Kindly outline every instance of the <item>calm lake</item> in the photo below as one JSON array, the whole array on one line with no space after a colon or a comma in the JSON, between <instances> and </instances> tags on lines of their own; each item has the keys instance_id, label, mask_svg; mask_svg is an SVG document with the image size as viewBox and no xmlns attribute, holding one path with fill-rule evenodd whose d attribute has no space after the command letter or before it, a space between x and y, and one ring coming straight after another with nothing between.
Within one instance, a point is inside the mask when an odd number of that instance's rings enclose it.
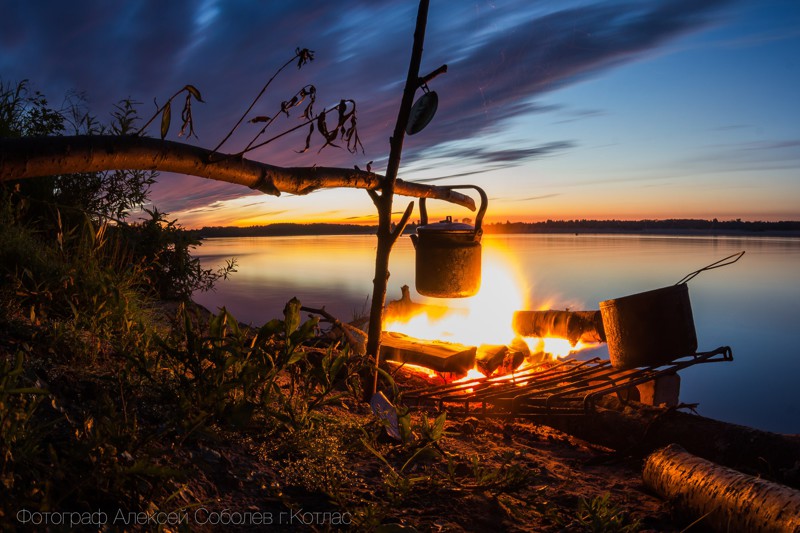
<instances>
[{"instance_id":1,"label":"calm lake","mask_svg":"<svg viewBox=\"0 0 800 533\"><path fill-rule=\"evenodd\" d=\"M675 284L683 275L744 249L746 255L736 264L703 273L688 283L700 351L727 345L733 348L734 361L700 365L681 371L681 401L699 404L698 412L705 416L784 433L800 433L800 342L800 239L773 237L695 237L570 234L540 234L532 235L489 235L484 237L484 282L482 291L500 295L488 305L500 317L517 309L598 309L600 301ZM375 236L328 236L316 237L208 238L196 252L205 268L221 266L226 258L237 257L238 271L229 280L220 282L215 292L194 295L197 302L213 310L225 305L240 321L259 325L281 315L285 302L295 296L309 307L323 307L344 321L365 313L369 306L375 247ZM399 298L402 284L412 286L412 299L457 306L469 305L465 300L427 300L414 292L414 249L406 235L399 240L392 255L388 300ZM591 356L608 356L604 345L591 351ZM511 293L494 288L499 280L512 287Z\"/></svg>"}]
</instances>

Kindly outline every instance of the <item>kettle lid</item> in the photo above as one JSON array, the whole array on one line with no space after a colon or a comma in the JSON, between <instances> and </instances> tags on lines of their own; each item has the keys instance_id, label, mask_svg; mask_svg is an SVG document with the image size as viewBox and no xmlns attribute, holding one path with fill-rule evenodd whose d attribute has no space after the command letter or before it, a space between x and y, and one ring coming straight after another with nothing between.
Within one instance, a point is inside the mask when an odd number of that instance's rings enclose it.
<instances>
[{"instance_id":1,"label":"kettle lid","mask_svg":"<svg viewBox=\"0 0 800 533\"><path fill-rule=\"evenodd\" d=\"M475 229L474 226L465 223L453 222L451 216L447 216L446 220L417 227L417 233L440 233L438 234L449 233L459 234L466 233L474 233Z\"/></svg>"}]
</instances>

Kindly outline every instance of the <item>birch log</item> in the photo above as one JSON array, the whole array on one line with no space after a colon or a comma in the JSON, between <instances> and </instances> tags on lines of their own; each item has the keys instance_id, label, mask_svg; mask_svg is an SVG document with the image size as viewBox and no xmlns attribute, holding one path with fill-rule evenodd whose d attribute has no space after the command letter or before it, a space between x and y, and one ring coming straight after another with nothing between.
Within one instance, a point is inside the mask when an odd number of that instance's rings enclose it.
<instances>
[{"instance_id":1,"label":"birch log","mask_svg":"<svg viewBox=\"0 0 800 533\"><path fill-rule=\"evenodd\" d=\"M319 189L343 187L376 190L381 188L384 178L377 174L358 170L328 167L280 167L238 157L215 153L207 149L186 144L146 137L129 136L93 135L89 136L69 136L0 138L0 181L76 173L115 170L155 170L190 175L242 185L275 196L285 193L304 195ZM475 210L474 201L468 196L444 188L396 180L395 192L401 195L445 200Z\"/></svg>"},{"instance_id":2,"label":"birch log","mask_svg":"<svg viewBox=\"0 0 800 533\"><path fill-rule=\"evenodd\" d=\"M683 510L696 517L703 517L701 523L721 532L784 533L800 533L800 491L779 484L756 478L692 455L677 445L671 445L652 454L646 459L643 471L644 482L651 489Z\"/></svg>"},{"instance_id":3,"label":"birch log","mask_svg":"<svg viewBox=\"0 0 800 533\"><path fill-rule=\"evenodd\" d=\"M392 332L383 332L380 353L382 359L422 366L442 373L465 373L475 365L477 347L442 341L417 339L400 333Z\"/></svg>"},{"instance_id":4,"label":"birch log","mask_svg":"<svg viewBox=\"0 0 800 533\"><path fill-rule=\"evenodd\" d=\"M573 346L579 341L593 343L606 341L601 315L599 311L565 311L551 310L529 311L524 310L513 313L512 326L516 334L527 337L556 337L568 339Z\"/></svg>"}]
</instances>

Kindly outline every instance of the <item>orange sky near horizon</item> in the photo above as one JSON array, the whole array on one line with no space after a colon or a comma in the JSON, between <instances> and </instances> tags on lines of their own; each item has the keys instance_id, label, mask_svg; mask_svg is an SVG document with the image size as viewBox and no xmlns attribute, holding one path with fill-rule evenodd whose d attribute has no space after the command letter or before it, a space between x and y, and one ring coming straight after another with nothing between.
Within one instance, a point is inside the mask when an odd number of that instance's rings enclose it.
<instances>
[{"instance_id":1,"label":"orange sky near horizon","mask_svg":"<svg viewBox=\"0 0 800 533\"><path fill-rule=\"evenodd\" d=\"M629 186L575 188L571 194L544 194L532 197L514 197L514 191L502 186L493 187L490 179L484 179L488 184L481 183L489 196L489 205L484 219L485 223L538 222L549 220L578 220L582 219L605 220L705 219L763 221L798 220L794 198L784 198L784 206L766 197L761 202L758 189L743 197L737 188L726 193L716 188L705 191L700 186L690 192L679 188L653 188L655 194L630 193ZM254 195L215 202L205 207L170 213L186 228L198 229L204 226L236 226L243 227L281 223L327 223L377 225L377 213L368 196L362 190L326 189L304 196L283 195L279 197ZM463 207L433 200L428 202L430 220L440 220L449 215L456 219L470 218L473 222L476 214ZM416 201L411 221L420 220L418 200L396 195L394 205L394 220L398 220L408 201Z\"/></svg>"}]
</instances>

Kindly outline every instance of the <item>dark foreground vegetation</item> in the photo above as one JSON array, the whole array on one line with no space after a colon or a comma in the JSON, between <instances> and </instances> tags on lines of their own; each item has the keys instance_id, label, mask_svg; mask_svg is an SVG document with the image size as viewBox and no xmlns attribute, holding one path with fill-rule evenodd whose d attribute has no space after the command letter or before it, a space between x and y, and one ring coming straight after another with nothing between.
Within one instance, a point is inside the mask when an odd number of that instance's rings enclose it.
<instances>
[{"instance_id":1,"label":"dark foreground vegetation","mask_svg":"<svg viewBox=\"0 0 800 533\"><path fill-rule=\"evenodd\" d=\"M638 463L596 464L604 452L542 426L465 419L448 421L445 414L400 409L400 439L388 438L385 426L362 401L360 374L369 366L313 318L302 316L298 301L288 301L283 316L253 327L240 324L223 308L215 316L190 302L192 291L205 290L235 269L232 261L218 271L203 270L190 252L199 241L153 207L141 221L128 221L130 211L144 204L154 173L115 172L30 180L0 189L0 485L0 527L11 531L116 530L210 531L282 529L432 530L617 531L670 527L666 508L641 490ZM23 85L0 85L0 136L57 135L71 129L84 133L130 131L137 119L133 103L121 102L105 126L83 111L80 99L57 111L42 96ZM402 406L402 380L384 371L382 387Z\"/></svg>"}]
</instances>

